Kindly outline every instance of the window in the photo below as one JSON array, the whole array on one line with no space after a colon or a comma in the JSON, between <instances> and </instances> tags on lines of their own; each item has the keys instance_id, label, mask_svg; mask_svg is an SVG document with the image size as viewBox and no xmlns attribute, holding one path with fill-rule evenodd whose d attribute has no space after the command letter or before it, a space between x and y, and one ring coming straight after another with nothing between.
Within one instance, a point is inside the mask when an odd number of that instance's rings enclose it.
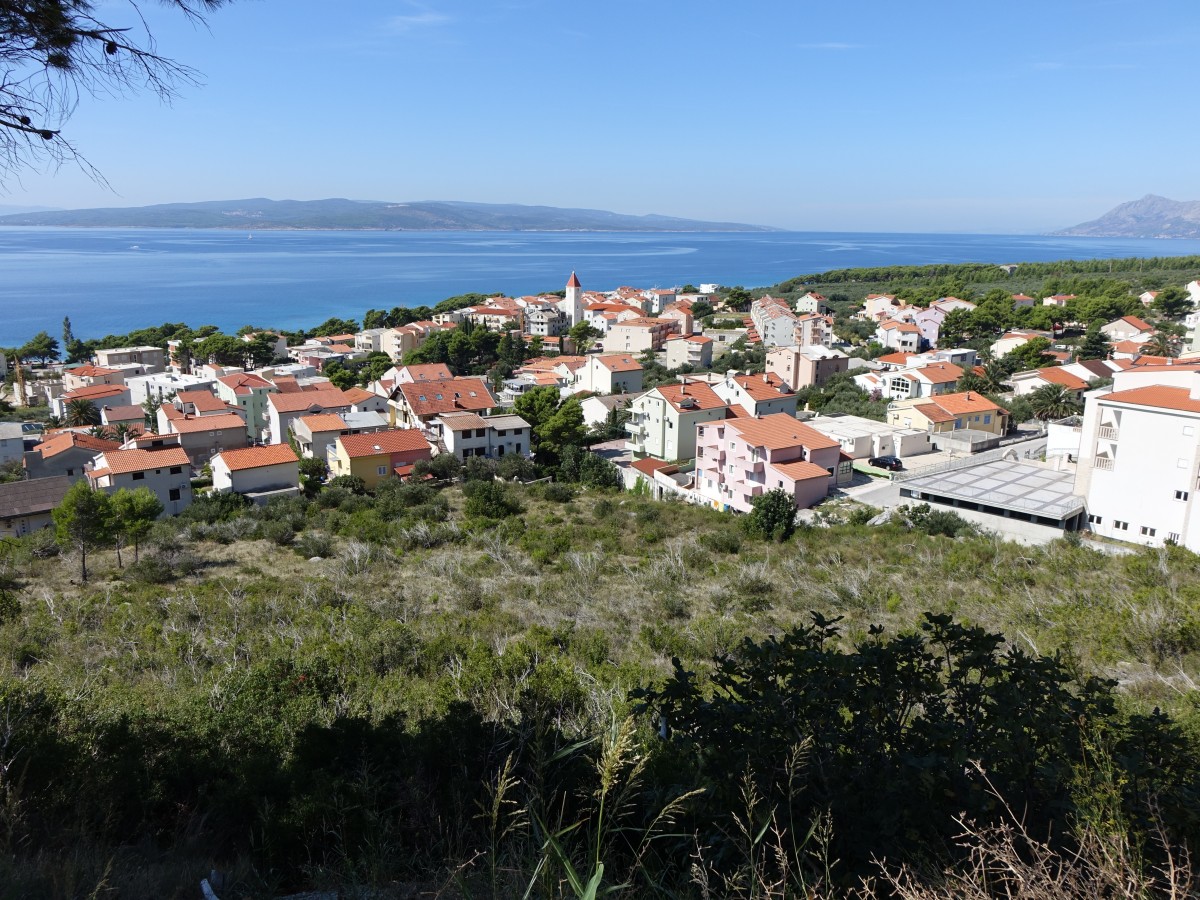
<instances>
[{"instance_id":1,"label":"window","mask_svg":"<svg viewBox=\"0 0 1200 900\"><path fill-rule=\"evenodd\" d=\"M1174 499L1182 501L1187 501L1189 497L1189 491L1177 490L1174 493Z\"/></svg>"},{"instance_id":2,"label":"window","mask_svg":"<svg viewBox=\"0 0 1200 900\"><path fill-rule=\"evenodd\" d=\"M146 476L145 477L145 472L136 472L132 473L132 480L144 480Z\"/></svg>"},{"instance_id":3,"label":"window","mask_svg":"<svg viewBox=\"0 0 1200 900\"><path fill-rule=\"evenodd\" d=\"M387 467L382 465L377 467L377 474L381 476L386 475L387 471Z\"/></svg>"},{"instance_id":4,"label":"window","mask_svg":"<svg viewBox=\"0 0 1200 900\"><path fill-rule=\"evenodd\" d=\"M985 414L983 419L984 425L991 424L992 414Z\"/></svg>"},{"instance_id":5,"label":"window","mask_svg":"<svg viewBox=\"0 0 1200 900\"><path fill-rule=\"evenodd\" d=\"M181 490L178 488L169 489L169 501L173 502L181 500Z\"/></svg>"},{"instance_id":6,"label":"window","mask_svg":"<svg viewBox=\"0 0 1200 900\"><path fill-rule=\"evenodd\" d=\"M1171 532L1168 536L1168 540L1172 543L1178 544L1181 538L1180 533Z\"/></svg>"},{"instance_id":7,"label":"window","mask_svg":"<svg viewBox=\"0 0 1200 900\"><path fill-rule=\"evenodd\" d=\"M1146 536L1153 537L1156 533L1156 529L1146 526L1141 526L1141 535Z\"/></svg>"},{"instance_id":8,"label":"window","mask_svg":"<svg viewBox=\"0 0 1200 900\"><path fill-rule=\"evenodd\" d=\"M1130 523L1118 520L1114 520L1114 527L1116 530L1127 531L1129 527L1129 524Z\"/></svg>"},{"instance_id":9,"label":"window","mask_svg":"<svg viewBox=\"0 0 1200 900\"><path fill-rule=\"evenodd\" d=\"M1089 524L1100 525L1103 521L1103 517L1093 514L1089 514L1088 518Z\"/></svg>"},{"instance_id":10,"label":"window","mask_svg":"<svg viewBox=\"0 0 1200 900\"><path fill-rule=\"evenodd\" d=\"M174 466L169 469L170 474L176 475L182 473L182 466Z\"/></svg>"}]
</instances>

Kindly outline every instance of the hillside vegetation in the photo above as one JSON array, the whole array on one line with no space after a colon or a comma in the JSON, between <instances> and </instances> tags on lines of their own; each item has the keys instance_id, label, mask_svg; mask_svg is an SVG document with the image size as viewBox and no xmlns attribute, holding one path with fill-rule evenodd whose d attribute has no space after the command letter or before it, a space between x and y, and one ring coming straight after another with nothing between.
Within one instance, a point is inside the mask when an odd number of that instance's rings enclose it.
<instances>
[{"instance_id":1,"label":"hillside vegetation","mask_svg":"<svg viewBox=\"0 0 1200 900\"><path fill-rule=\"evenodd\" d=\"M470 482L461 487L391 486L374 498L335 488L256 511L225 500L199 502L187 516L160 524L137 564L118 569L114 553L96 554L87 586L71 581L78 568L40 534L6 546L0 599L3 717L0 739L0 880L12 896L194 896L196 880L215 866L228 874L223 896L266 896L308 886L369 886L393 897L434 890L456 896L586 896L589 880L629 896L785 896L810 888L843 897L863 876L915 865L925 891L938 889L929 873L996 849L997 839L962 847L957 816L969 815L979 829L1011 827L1008 803L1052 859L1088 840L1129 849L1126 871L1153 880L1154 866L1195 836L1199 770L1192 679L1200 675L1199 558L1178 548L1109 557L1065 540L1034 550L973 533L952 517L914 514L915 527L859 525L869 511L828 506L825 527L803 528L784 544L754 538L728 514L601 491Z\"/></svg>"}]
</instances>

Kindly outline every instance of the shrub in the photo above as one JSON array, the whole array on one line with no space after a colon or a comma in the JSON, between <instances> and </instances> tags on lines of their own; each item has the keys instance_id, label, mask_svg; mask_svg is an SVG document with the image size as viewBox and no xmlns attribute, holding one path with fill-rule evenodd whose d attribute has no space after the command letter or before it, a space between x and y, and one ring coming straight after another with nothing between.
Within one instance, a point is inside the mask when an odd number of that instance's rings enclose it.
<instances>
[{"instance_id":1,"label":"shrub","mask_svg":"<svg viewBox=\"0 0 1200 900\"><path fill-rule=\"evenodd\" d=\"M331 536L322 532L307 531L295 541L294 548L298 555L306 559L314 557L326 558L332 556L334 549L334 542Z\"/></svg>"},{"instance_id":2,"label":"shrub","mask_svg":"<svg viewBox=\"0 0 1200 900\"><path fill-rule=\"evenodd\" d=\"M934 510L928 503L912 507L904 506L901 510L912 527L929 535L942 535L951 537L969 536L979 534L980 528L950 510Z\"/></svg>"},{"instance_id":3,"label":"shrub","mask_svg":"<svg viewBox=\"0 0 1200 900\"><path fill-rule=\"evenodd\" d=\"M497 474L502 478L508 481L518 480L523 482L535 479L538 475L537 467L531 460L516 454L510 454L500 458L497 464Z\"/></svg>"},{"instance_id":4,"label":"shrub","mask_svg":"<svg viewBox=\"0 0 1200 900\"><path fill-rule=\"evenodd\" d=\"M286 546L291 544L295 537L295 531L287 522L277 521L267 521L260 524L258 531L260 537L280 546Z\"/></svg>"},{"instance_id":5,"label":"shrub","mask_svg":"<svg viewBox=\"0 0 1200 900\"><path fill-rule=\"evenodd\" d=\"M463 486L466 497L465 511L468 516L501 519L521 512L521 505L511 494L508 488L494 481L472 481Z\"/></svg>"},{"instance_id":6,"label":"shrub","mask_svg":"<svg viewBox=\"0 0 1200 900\"><path fill-rule=\"evenodd\" d=\"M242 495L230 492L222 493L210 493L196 497L193 503L178 517L186 521L213 523L227 521L245 514L251 507L250 501Z\"/></svg>"},{"instance_id":7,"label":"shrub","mask_svg":"<svg viewBox=\"0 0 1200 900\"><path fill-rule=\"evenodd\" d=\"M124 577L129 581L146 584L163 584L173 579L173 572L171 567L165 559L158 555L146 556L125 568Z\"/></svg>"},{"instance_id":8,"label":"shrub","mask_svg":"<svg viewBox=\"0 0 1200 900\"><path fill-rule=\"evenodd\" d=\"M462 468L462 477L466 482L479 481L492 481L497 475L497 466L495 462L484 457L473 456L468 458Z\"/></svg>"},{"instance_id":9,"label":"shrub","mask_svg":"<svg viewBox=\"0 0 1200 900\"><path fill-rule=\"evenodd\" d=\"M366 494L366 488L364 480L358 476L348 475L340 475L333 478L329 483L332 487L340 488L353 494L360 495Z\"/></svg>"},{"instance_id":10,"label":"shrub","mask_svg":"<svg viewBox=\"0 0 1200 900\"><path fill-rule=\"evenodd\" d=\"M733 528L722 528L721 530L702 533L699 539L701 546L713 552L729 554L736 554L740 552L742 544L742 537Z\"/></svg>"},{"instance_id":11,"label":"shrub","mask_svg":"<svg viewBox=\"0 0 1200 900\"><path fill-rule=\"evenodd\" d=\"M795 530L796 511L794 498L780 487L753 498L752 504L753 508L746 520L746 527L749 532L766 540L784 541L788 539Z\"/></svg>"},{"instance_id":12,"label":"shrub","mask_svg":"<svg viewBox=\"0 0 1200 900\"><path fill-rule=\"evenodd\" d=\"M552 502L565 503L571 502L575 496L575 492L569 485L558 483L548 483L543 486L542 490L542 494L544 498Z\"/></svg>"}]
</instances>

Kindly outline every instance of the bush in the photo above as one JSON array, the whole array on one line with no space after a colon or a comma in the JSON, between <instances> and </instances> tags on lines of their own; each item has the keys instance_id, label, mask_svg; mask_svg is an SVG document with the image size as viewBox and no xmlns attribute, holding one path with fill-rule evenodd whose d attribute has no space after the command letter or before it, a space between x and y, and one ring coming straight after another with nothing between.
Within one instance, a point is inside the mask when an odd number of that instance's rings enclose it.
<instances>
[{"instance_id":1,"label":"bush","mask_svg":"<svg viewBox=\"0 0 1200 900\"><path fill-rule=\"evenodd\" d=\"M296 540L293 548L298 555L307 559L315 557L327 558L333 555L334 549L334 542L332 537L322 532L307 531Z\"/></svg>"},{"instance_id":2,"label":"bush","mask_svg":"<svg viewBox=\"0 0 1200 900\"><path fill-rule=\"evenodd\" d=\"M190 506L178 517L182 520L209 523L213 523L227 521L245 514L251 506L250 501L242 495L230 492L214 493L209 492L196 498Z\"/></svg>"},{"instance_id":3,"label":"bush","mask_svg":"<svg viewBox=\"0 0 1200 900\"><path fill-rule=\"evenodd\" d=\"M795 529L796 508L794 498L781 488L776 488L754 498L752 502L753 508L746 520L746 527L749 532L765 540L786 541Z\"/></svg>"},{"instance_id":4,"label":"bush","mask_svg":"<svg viewBox=\"0 0 1200 900\"><path fill-rule=\"evenodd\" d=\"M171 580L174 576L172 568L166 560L157 554L153 556L146 556L125 568L124 577L130 581L145 584L162 584Z\"/></svg>"},{"instance_id":5,"label":"bush","mask_svg":"<svg viewBox=\"0 0 1200 900\"><path fill-rule=\"evenodd\" d=\"M507 481L520 481L524 482L533 480L538 477L537 467L531 460L516 454L510 454L500 458L497 464L497 475Z\"/></svg>"},{"instance_id":6,"label":"bush","mask_svg":"<svg viewBox=\"0 0 1200 900\"><path fill-rule=\"evenodd\" d=\"M330 486L342 489L356 495L366 495L366 488L364 480L358 476L348 475L340 475L335 477L329 482Z\"/></svg>"},{"instance_id":7,"label":"bush","mask_svg":"<svg viewBox=\"0 0 1200 900\"><path fill-rule=\"evenodd\" d=\"M494 481L474 481L464 484L464 493L467 498L464 510L468 516L501 519L521 512L521 505L511 494L508 488Z\"/></svg>"},{"instance_id":8,"label":"bush","mask_svg":"<svg viewBox=\"0 0 1200 900\"><path fill-rule=\"evenodd\" d=\"M473 456L468 458L462 468L462 476L465 481L492 481L497 475L497 466L495 462L484 457Z\"/></svg>"},{"instance_id":9,"label":"bush","mask_svg":"<svg viewBox=\"0 0 1200 900\"><path fill-rule=\"evenodd\" d=\"M705 548L713 552L729 554L736 554L740 552L742 545L742 538L733 528L725 528L718 531L706 532L700 536L699 543Z\"/></svg>"},{"instance_id":10,"label":"bush","mask_svg":"<svg viewBox=\"0 0 1200 900\"><path fill-rule=\"evenodd\" d=\"M912 527L929 535L941 535L950 537L971 536L981 533L979 528L952 511L932 509L928 503L912 507L906 506L899 508Z\"/></svg>"},{"instance_id":11,"label":"bush","mask_svg":"<svg viewBox=\"0 0 1200 900\"><path fill-rule=\"evenodd\" d=\"M280 546L289 546L295 538L295 531L288 523L280 521L267 521L260 524L258 531L261 538Z\"/></svg>"},{"instance_id":12,"label":"bush","mask_svg":"<svg viewBox=\"0 0 1200 900\"><path fill-rule=\"evenodd\" d=\"M552 502L563 503L571 502L575 496L575 492L569 485L558 483L546 483L542 489L542 494L544 498Z\"/></svg>"}]
</instances>

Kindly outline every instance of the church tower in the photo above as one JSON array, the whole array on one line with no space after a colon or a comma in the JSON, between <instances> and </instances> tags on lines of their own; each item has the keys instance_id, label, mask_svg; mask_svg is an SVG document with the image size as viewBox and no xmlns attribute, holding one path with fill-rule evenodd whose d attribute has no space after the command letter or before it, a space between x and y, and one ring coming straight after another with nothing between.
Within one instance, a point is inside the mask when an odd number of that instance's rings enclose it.
<instances>
[{"instance_id":1,"label":"church tower","mask_svg":"<svg viewBox=\"0 0 1200 900\"><path fill-rule=\"evenodd\" d=\"M583 320L583 294L580 282L574 270L567 283L564 300L560 302L559 307L567 316L572 327Z\"/></svg>"}]
</instances>

